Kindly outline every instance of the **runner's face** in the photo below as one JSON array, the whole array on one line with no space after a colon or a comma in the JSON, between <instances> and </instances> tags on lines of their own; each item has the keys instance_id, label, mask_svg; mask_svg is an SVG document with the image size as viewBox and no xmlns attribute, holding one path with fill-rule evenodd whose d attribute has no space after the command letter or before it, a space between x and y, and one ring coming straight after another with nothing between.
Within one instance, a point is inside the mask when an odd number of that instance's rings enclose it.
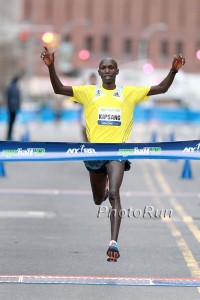
<instances>
[{"instance_id":1,"label":"runner's face","mask_svg":"<svg viewBox=\"0 0 200 300\"><path fill-rule=\"evenodd\" d=\"M119 71L117 67L117 63L114 60L110 59L105 59L100 62L99 69L98 71L101 78L103 82L103 83L107 83L107 84L115 82L116 75L120 72Z\"/></svg>"}]
</instances>

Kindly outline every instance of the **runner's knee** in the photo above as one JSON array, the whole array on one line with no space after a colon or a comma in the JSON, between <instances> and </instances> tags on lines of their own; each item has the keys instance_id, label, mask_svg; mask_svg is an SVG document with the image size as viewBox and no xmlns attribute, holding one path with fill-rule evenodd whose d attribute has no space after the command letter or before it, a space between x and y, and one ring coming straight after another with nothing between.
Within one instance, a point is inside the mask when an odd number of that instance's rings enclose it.
<instances>
[{"instance_id":1,"label":"runner's knee","mask_svg":"<svg viewBox=\"0 0 200 300\"><path fill-rule=\"evenodd\" d=\"M109 192L109 200L112 207L114 207L121 206L120 201L119 190L110 189Z\"/></svg>"},{"instance_id":2,"label":"runner's knee","mask_svg":"<svg viewBox=\"0 0 200 300\"><path fill-rule=\"evenodd\" d=\"M98 196L99 197L95 196L94 198L94 202L96 205L100 205L102 203L103 195L102 197Z\"/></svg>"}]
</instances>

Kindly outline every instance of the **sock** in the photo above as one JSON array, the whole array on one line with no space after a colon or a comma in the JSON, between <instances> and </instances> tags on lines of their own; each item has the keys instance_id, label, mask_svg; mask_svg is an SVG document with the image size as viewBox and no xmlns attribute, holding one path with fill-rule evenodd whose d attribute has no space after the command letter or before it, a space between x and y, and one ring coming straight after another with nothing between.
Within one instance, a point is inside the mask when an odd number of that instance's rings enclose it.
<instances>
[{"instance_id":1,"label":"sock","mask_svg":"<svg viewBox=\"0 0 200 300\"><path fill-rule=\"evenodd\" d=\"M109 244L109 246L116 247L118 246L117 242L115 240L111 240Z\"/></svg>"}]
</instances>

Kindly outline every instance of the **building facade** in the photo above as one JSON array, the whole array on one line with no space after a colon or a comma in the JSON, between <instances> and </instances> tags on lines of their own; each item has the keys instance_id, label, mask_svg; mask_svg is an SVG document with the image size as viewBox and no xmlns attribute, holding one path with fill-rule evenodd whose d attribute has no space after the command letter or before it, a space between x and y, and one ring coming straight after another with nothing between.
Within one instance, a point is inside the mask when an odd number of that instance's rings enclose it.
<instances>
[{"instance_id":1,"label":"building facade","mask_svg":"<svg viewBox=\"0 0 200 300\"><path fill-rule=\"evenodd\" d=\"M195 73L200 71L200 62L196 58L196 52L200 47L200 37L199 33L200 23L199 13L200 9L200 0L109 0L23 0L23 22L28 22L39 25L51 25L53 32L57 34L57 39L53 46L57 51L64 44L71 43L72 47L72 53L68 53L68 57L74 68L92 67L96 67L101 59L106 56L113 57L121 64L139 60L150 60L154 64L155 68L169 68L174 54L182 53L186 58L187 63L184 69L185 71ZM78 58L82 49L88 49L90 56L87 60ZM38 39L38 47L41 43L41 32L34 37ZM36 73L43 72L36 64L35 69ZM38 55L41 49L37 47ZM59 50L57 53L59 62Z\"/></svg>"}]
</instances>

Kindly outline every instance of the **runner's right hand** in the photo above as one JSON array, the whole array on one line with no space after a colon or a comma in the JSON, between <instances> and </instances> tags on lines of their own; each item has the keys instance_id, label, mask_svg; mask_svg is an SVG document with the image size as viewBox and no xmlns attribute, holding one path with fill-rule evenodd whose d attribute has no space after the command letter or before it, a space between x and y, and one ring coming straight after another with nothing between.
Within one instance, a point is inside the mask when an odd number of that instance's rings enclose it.
<instances>
[{"instance_id":1,"label":"runner's right hand","mask_svg":"<svg viewBox=\"0 0 200 300\"><path fill-rule=\"evenodd\" d=\"M54 52L49 52L48 48L45 46L44 47L44 51L42 52L40 58L41 56L41 58L48 67L52 65L54 62Z\"/></svg>"}]
</instances>

